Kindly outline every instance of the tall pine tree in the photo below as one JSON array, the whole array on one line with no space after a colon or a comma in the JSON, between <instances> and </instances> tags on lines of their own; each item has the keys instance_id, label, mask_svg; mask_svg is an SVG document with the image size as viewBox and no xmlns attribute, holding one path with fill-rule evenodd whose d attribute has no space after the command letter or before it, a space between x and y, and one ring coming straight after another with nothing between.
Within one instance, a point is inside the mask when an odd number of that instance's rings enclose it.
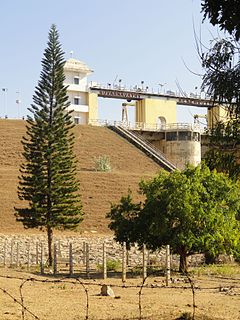
<instances>
[{"instance_id":1,"label":"tall pine tree","mask_svg":"<svg viewBox=\"0 0 240 320\"><path fill-rule=\"evenodd\" d=\"M53 265L52 252L53 229L75 229L82 220L82 207L79 195L79 184L76 178L76 161L73 152L74 136L71 130L73 125L68 107L69 106L66 88L63 83L65 78L63 67L65 63L57 29L55 25L52 25L49 32L47 48L45 49L44 56L42 60L42 69L39 82L35 89L33 97L33 103L29 109L33 116L28 116L26 136L22 140L24 150L23 155L25 160L20 169L21 175L19 178L18 195L20 200L25 200L23 208L15 208L17 221L21 221L26 228L39 228L47 231L48 241L48 249L49 265Z\"/></svg>"}]
</instances>

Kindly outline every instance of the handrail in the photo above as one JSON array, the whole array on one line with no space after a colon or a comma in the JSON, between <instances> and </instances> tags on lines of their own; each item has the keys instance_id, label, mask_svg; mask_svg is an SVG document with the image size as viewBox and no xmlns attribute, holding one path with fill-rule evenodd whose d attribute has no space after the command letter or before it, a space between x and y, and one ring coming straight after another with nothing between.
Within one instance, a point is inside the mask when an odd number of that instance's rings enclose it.
<instances>
[{"instance_id":1,"label":"handrail","mask_svg":"<svg viewBox=\"0 0 240 320\"><path fill-rule=\"evenodd\" d=\"M144 144L145 145L152 150L157 157L161 157L161 159L165 161L170 166L174 167L175 170L176 168L166 157L162 151L157 148L143 137L137 133L136 132L132 132L124 128L124 130L128 132L131 135L136 137L140 143Z\"/></svg>"},{"instance_id":2,"label":"handrail","mask_svg":"<svg viewBox=\"0 0 240 320\"><path fill-rule=\"evenodd\" d=\"M204 132L203 131L200 126L196 124L182 123L157 124L157 123L153 124L138 122L129 122L121 121L109 120L93 119L95 120L90 120L89 124L91 125L102 126L119 126L132 130L147 131L151 131L162 132L170 130L183 130L196 131L200 133Z\"/></svg>"},{"instance_id":3,"label":"handrail","mask_svg":"<svg viewBox=\"0 0 240 320\"><path fill-rule=\"evenodd\" d=\"M119 126L109 126L109 128L120 134L142 149L146 152L151 155L152 159L158 163L160 163L166 170L171 171L175 170L177 168L169 161L168 161L162 153L148 142L142 139L142 137L136 135L132 132L130 131L126 128Z\"/></svg>"}]
</instances>

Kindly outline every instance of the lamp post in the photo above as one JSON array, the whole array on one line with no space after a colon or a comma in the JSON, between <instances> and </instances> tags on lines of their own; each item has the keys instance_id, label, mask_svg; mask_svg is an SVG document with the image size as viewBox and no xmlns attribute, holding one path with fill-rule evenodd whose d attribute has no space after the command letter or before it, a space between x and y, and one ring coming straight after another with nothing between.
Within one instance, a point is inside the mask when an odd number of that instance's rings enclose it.
<instances>
[{"instance_id":1,"label":"lamp post","mask_svg":"<svg viewBox=\"0 0 240 320\"><path fill-rule=\"evenodd\" d=\"M4 95L3 111L3 115L6 119L7 117L6 113L7 105L7 96L8 88L2 88L2 91Z\"/></svg>"},{"instance_id":2,"label":"lamp post","mask_svg":"<svg viewBox=\"0 0 240 320\"><path fill-rule=\"evenodd\" d=\"M159 93L163 93L162 90L164 86L166 83L159 83L158 85L160 86L160 90Z\"/></svg>"},{"instance_id":3,"label":"lamp post","mask_svg":"<svg viewBox=\"0 0 240 320\"><path fill-rule=\"evenodd\" d=\"M20 102L21 104L20 95L20 91L16 91L17 96L16 100L17 108L18 119L20 119Z\"/></svg>"}]
</instances>

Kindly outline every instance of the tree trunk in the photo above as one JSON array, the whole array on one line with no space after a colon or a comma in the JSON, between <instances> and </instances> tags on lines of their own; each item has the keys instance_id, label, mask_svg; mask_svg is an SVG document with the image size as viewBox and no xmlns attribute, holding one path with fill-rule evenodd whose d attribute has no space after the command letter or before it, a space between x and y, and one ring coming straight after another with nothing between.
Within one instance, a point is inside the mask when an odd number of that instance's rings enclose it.
<instances>
[{"instance_id":1,"label":"tree trunk","mask_svg":"<svg viewBox=\"0 0 240 320\"><path fill-rule=\"evenodd\" d=\"M52 250L52 245L53 233L52 228L48 226L47 228L48 244L48 254L49 266L52 266L53 265Z\"/></svg>"},{"instance_id":2,"label":"tree trunk","mask_svg":"<svg viewBox=\"0 0 240 320\"><path fill-rule=\"evenodd\" d=\"M187 255L185 251L181 251L180 254L180 259L179 272L182 273L187 273L188 269L187 262Z\"/></svg>"}]
</instances>

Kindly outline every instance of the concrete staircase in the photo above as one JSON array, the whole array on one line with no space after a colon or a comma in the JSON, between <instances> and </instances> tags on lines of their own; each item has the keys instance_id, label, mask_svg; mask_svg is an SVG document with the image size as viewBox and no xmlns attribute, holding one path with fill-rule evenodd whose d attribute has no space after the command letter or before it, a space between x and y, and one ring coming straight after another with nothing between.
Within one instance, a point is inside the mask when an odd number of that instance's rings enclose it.
<instances>
[{"instance_id":1,"label":"concrete staircase","mask_svg":"<svg viewBox=\"0 0 240 320\"><path fill-rule=\"evenodd\" d=\"M169 172L171 172L177 169L176 166L166 159L165 155L158 149L141 136L135 132L133 132L122 126L117 125L119 126L108 126L109 129L115 132L127 140L142 151L154 161L158 164L164 169Z\"/></svg>"}]
</instances>

